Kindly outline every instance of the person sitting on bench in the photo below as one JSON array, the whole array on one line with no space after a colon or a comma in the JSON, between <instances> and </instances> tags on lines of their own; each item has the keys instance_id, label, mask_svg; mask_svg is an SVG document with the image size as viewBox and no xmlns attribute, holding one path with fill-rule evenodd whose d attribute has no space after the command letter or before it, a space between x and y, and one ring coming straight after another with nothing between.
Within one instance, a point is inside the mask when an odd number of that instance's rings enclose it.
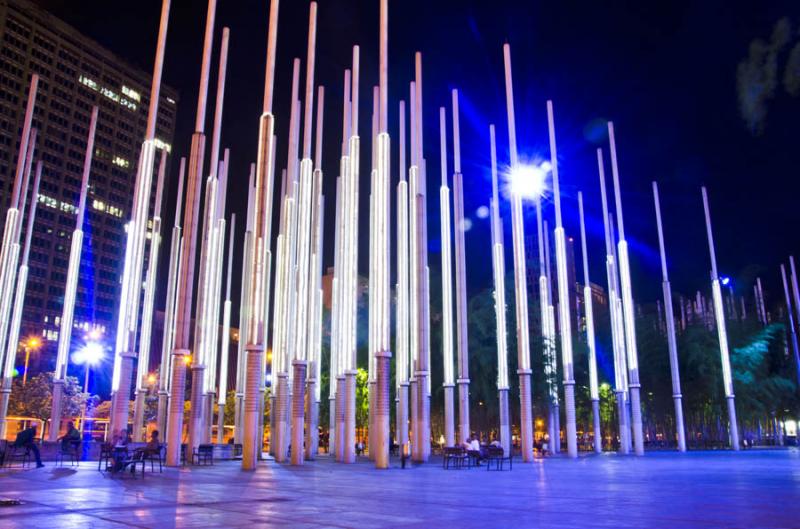
<instances>
[{"instance_id":1,"label":"person sitting on bench","mask_svg":"<svg viewBox=\"0 0 800 529\"><path fill-rule=\"evenodd\" d=\"M40 468L44 467L41 461L40 452L38 447L35 442L36 436L36 425L32 426L19 432L12 446L15 447L21 447L33 452L36 463L36 468Z\"/></svg>"}]
</instances>

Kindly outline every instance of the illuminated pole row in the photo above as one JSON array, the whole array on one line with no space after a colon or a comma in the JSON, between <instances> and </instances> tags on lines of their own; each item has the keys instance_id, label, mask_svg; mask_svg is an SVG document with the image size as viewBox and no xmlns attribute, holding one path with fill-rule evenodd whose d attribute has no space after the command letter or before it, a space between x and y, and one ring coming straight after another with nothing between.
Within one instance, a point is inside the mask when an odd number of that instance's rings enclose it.
<instances>
[{"instance_id":1,"label":"illuminated pole row","mask_svg":"<svg viewBox=\"0 0 800 529\"><path fill-rule=\"evenodd\" d=\"M468 338L468 304L466 280L465 226L463 182L461 167L460 132L458 91L452 89L453 121L454 168L453 180L454 192L453 198L455 229L455 245L456 316L458 335L457 346L458 360L459 426L459 442L465 442L470 435L469 392L469 361Z\"/></svg>"},{"instance_id":2,"label":"illuminated pole row","mask_svg":"<svg viewBox=\"0 0 800 529\"><path fill-rule=\"evenodd\" d=\"M127 235L120 304L118 317L112 383L112 400L109 427L111 431L127 428L129 413L129 404L134 359L136 358L136 338L139 319L139 306L141 294L141 281L144 256L144 249L156 148L155 140L156 126L169 15L170 0L163 0L151 89L147 125L144 139L141 149L133 196L131 216L127 228ZM181 414L183 405L181 392Z\"/></svg>"},{"instance_id":3,"label":"illuminated pole row","mask_svg":"<svg viewBox=\"0 0 800 529\"><path fill-rule=\"evenodd\" d=\"M417 361L419 354L419 325L420 321L416 314L419 310L418 267L417 262L419 258L417 238L418 234L417 225L418 220L417 209L417 200L418 176L416 139L417 135L416 112L416 83L412 81L409 86L410 148L410 163L408 177L409 216L409 306L409 400L411 432L412 437L410 440L412 460L419 461L421 457L420 445L418 441L419 428L418 388L416 377Z\"/></svg>"},{"instance_id":4,"label":"illuminated pole row","mask_svg":"<svg viewBox=\"0 0 800 529\"><path fill-rule=\"evenodd\" d=\"M316 458L319 442L319 409L321 394L321 355L322 333L322 259L324 228L324 207L322 160L322 139L324 108L324 87L319 86L317 112L312 201L311 232L311 253L309 263L309 285L308 296L309 312L307 330L309 338L307 359L309 363L306 395L307 423L305 431L305 458L312 460Z\"/></svg>"},{"instance_id":5,"label":"illuminated pole row","mask_svg":"<svg viewBox=\"0 0 800 529\"><path fill-rule=\"evenodd\" d=\"M248 197L245 236L244 234L240 300L239 338L238 342L235 404L234 439L235 444L243 444L242 434L244 419L243 415L244 409L244 399L246 368L246 356L245 345L248 334L249 314L252 293L250 284L252 259L253 253L254 210L255 190L254 186L255 174L255 164L251 164L248 185Z\"/></svg>"},{"instance_id":6,"label":"illuminated pole row","mask_svg":"<svg viewBox=\"0 0 800 529\"><path fill-rule=\"evenodd\" d=\"M549 235L550 231L546 220L542 221L541 198L537 203L537 218L539 222L540 258L540 265L543 271L544 281L540 283L546 291L546 310L545 347L547 362L546 369L550 399L550 412L548 429L550 434L552 452L556 454L561 452L560 423L560 401L558 391L558 368L556 344L556 316L552 289L553 279L551 268L550 240Z\"/></svg>"},{"instance_id":7,"label":"illuminated pole row","mask_svg":"<svg viewBox=\"0 0 800 529\"><path fill-rule=\"evenodd\" d=\"M585 320L586 324L586 334L589 357L589 371L590 397L592 405L593 429L593 440L594 450L597 454L602 452L602 437L600 425L599 392L597 366L592 294L590 285L587 247L583 199L582 193L578 192L578 198L580 222L583 268Z\"/></svg>"},{"instance_id":8,"label":"illuminated pole row","mask_svg":"<svg viewBox=\"0 0 800 529\"><path fill-rule=\"evenodd\" d=\"M19 338L24 302L27 290L28 269L29 255L38 200L38 193L42 170L42 161L37 162L31 197L31 205L28 215L25 241L22 252L22 258L17 277L16 295L11 322L11 325L4 364L0 362L0 369L2 369L2 389L0 389L0 438L5 438L7 425L5 419L7 412L15 361Z\"/></svg>"},{"instance_id":9,"label":"illuminated pole row","mask_svg":"<svg viewBox=\"0 0 800 529\"><path fill-rule=\"evenodd\" d=\"M512 219L512 231L514 266L518 372L520 388L520 445L523 462L533 462L533 443L530 353L527 309L528 305L526 284L527 280L524 244L524 228L522 210L522 197L517 189L512 189L511 199ZM516 134L511 63L510 46L506 43L503 48L504 54L506 97L509 134L509 148L511 171L518 170Z\"/></svg>"},{"instance_id":10,"label":"illuminated pole row","mask_svg":"<svg viewBox=\"0 0 800 529\"><path fill-rule=\"evenodd\" d=\"M390 139L388 128L388 0L380 0L379 59L379 76L380 100L376 157L376 167L375 186L371 192L374 203L374 223L371 228L375 231L374 247L375 253L375 307L376 311L374 352L375 382L375 402L374 425L375 462L376 468L387 469L389 465L390 445L390 397L391 363L390 326L391 322L390 307L390 240L391 236L390 209L390 182L391 178L390 151Z\"/></svg>"},{"instance_id":11,"label":"illuminated pole row","mask_svg":"<svg viewBox=\"0 0 800 529\"><path fill-rule=\"evenodd\" d=\"M265 344L267 339L264 315L268 304L268 294L272 205L272 192L275 157L274 144L274 118L272 114L279 0L271 0L270 7L264 96L262 113L259 123L259 138L256 167L254 231L249 283L252 294L247 308L249 319L247 336L239 339L246 339L247 363L244 403L244 440L242 470L254 470L262 448L257 442L260 437L258 430L260 422L259 413L262 408L259 402L263 385L263 368Z\"/></svg>"},{"instance_id":12,"label":"illuminated pole row","mask_svg":"<svg viewBox=\"0 0 800 529\"><path fill-rule=\"evenodd\" d=\"M397 352L396 371L396 389L398 397L396 413L397 421L396 434L401 451L404 456L408 455L409 433L408 429L409 377L409 332L411 325L409 318L409 196L406 172L406 151L405 102L401 100L399 104L399 182L397 188L397 269L398 279L397 286L396 337L395 347Z\"/></svg>"},{"instance_id":13,"label":"illuminated pole row","mask_svg":"<svg viewBox=\"0 0 800 529\"><path fill-rule=\"evenodd\" d=\"M760 277L756 277L756 298L757 308L761 322L765 326L769 324L768 316L766 311L765 300L764 296Z\"/></svg>"},{"instance_id":14,"label":"illuminated pole row","mask_svg":"<svg viewBox=\"0 0 800 529\"><path fill-rule=\"evenodd\" d=\"M231 327L231 285L236 217L235 213L232 214L230 230L227 266L226 290L225 299L223 306L223 319L221 348L219 386L218 397L218 417L216 443L222 444L224 439L224 421L227 391L228 365L229 348Z\"/></svg>"},{"instance_id":15,"label":"illuminated pole row","mask_svg":"<svg viewBox=\"0 0 800 529\"><path fill-rule=\"evenodd\" d=\"M606 264L609 298L609 309L614 357L615 391L617 404L620 444L619 449L621 453L626 454L630 451L630 431L628 418L627 393L627 362L625 356L624 333L621 312L621 301L619 297L617 266L613 240L613 229L609 215L605 179L605 171L602 150L597 148L598 170L599 174L606 249Z\"/></svg>"},{"instance_id":16,"label":"illuminated pole row","mask_svg":"<svg viewBox=\"0 0 800 529\"><path fill-rule=\"evenodd\" d=\"M712 291L720 350L724 388L728 408L729 420L729 427L731 448L735 451L739 451L739 438L732 377L727 335L722 302L720 282L718 276L714 242L706 188L702 187L702 193L710 255Z\"/></svg>"},{"instance_id":17,"label":"illuminated pole row","mask_svg":"<svg viewBox=\"0 0 800 529\"><path fill-rule=\"evenodd\" d=\"M215 258L215 243L214 238L217 216L217 202L220 191L220 148L222 116L227 58L228 32L223 30L223 36L218 73L217 89L209 164L209 174L206 179L203 212L203 222L200 241L200 253L197 288L198 294L194 325L194 350L192 355L190 368L192 378L188 448L195 451L199 445L208 442L207 408L211 402L206 391L210 391L209 375L212 370L211 363L214 348L213 333L209 327L213 302L213 290ZM213 18L209 18L209 23L206 28L208 43L213 49Z\"/></svg>"},{"instance_id":18,"label":"illuminated pole row","mask_svg":"<svg viewBox=\"0 0 800 529\"><path fill-rule=\"evenodd\" d=\"M184 398L186 378L186 366L191 360L190 335L192 299L195 290L194 280L201 185L205 148L205 127L206 107L216 4L216 0L209 0L204 41L195 127L190 152L183 227L183 249L180 260L177 293L175 334L167 427L167 445L166 458L168 466L178 466L180 462L180 448L183 430Z\"/></svg>"},{"instance_id":19,"label":"illuminated pole row","mask_svg":"<svg viewBox=\"0 0 800 529\"><path fill-rule=\"evenodd\" d=\"M296 213L296 246L297 250L296 267L292 269L295 275L295 283L288 288L295 290L295 309L291 318L296 321L297 330L294 334L294 347L291 414L291 464L302 465L304 461L305 395L307 382L309 335L306 325L313 316L313 304L309 303L309 281L311 277L312 209L313 176L312 143L313 101L317 3L311 1L310 5L303 134L303 153L299 168L299 184L296 195L298 199Z\"/></svg>"},{"instance_id":20,"label":"illuminated pole row","mask_svg":"<svg viewBox=\"0 0 800 529\"><path fill-rule=\"evenodd\" d=\"M496 335L497 339L498 373L497 383L499 406L499 430L500 442L505 454L511 454L511 433L508 394L509 390L508 373L505 288L505 264L503 234L503 230L500 218L496 145L494 125L490 125L491 172L492 178L491 223L495 307L497 328Z\"/></svg>"},{"instance_id":21,"label":"illuminated pole row","mask_svg":"<svg viewBox=\"0 0 800 529\"><path fill-rule=\"evenodd\" d=\"M792 310L792 304L790 296L786 273L785 266L781 263L781 273L785 296L787 309L789 330L790 332L797 374L798 383L800 383L800 351L798 351L798 340L795 325L794 316Z\"/></svg>"},{"instance_id":22,"label":"illuminated pole row","mask_svg":"<svg viewBox=\"0 0 800 529\"><path fill-rule=\"evenodd\" d=\"M613 123L609 122L608 124L611 160L617 218L617 225L619 233L618 249L619 259L619 270L625 331L625 342L626 346L629 376L629 387L634 448L636 455L644 455L644 443L640 397L640 387L634 311L627 244L625 237L615 139Z\"/></svg>"},{"instance_id":23,"label":"illuminated pole row","mask_svg":"<svg viewBox=\"0 0 800 529\"><path fill-rule=\"evenodd\" d=\"M159 374L159 384L157 414L157 427L160 432L166 432L166 425L169 396L171 365L171 352L174 345L175 333L175 315L177 282L179 274L179 265L183 245L182 232L180 223L186 159L181 157L180 164L175 216L171 239L165 311L163 336Z\"/></svg>"},{"instance_id":24,"label":"illuminated pole row","mask_svg":"<svg viewBox=\"0 0 800 529\"><path fill-rule=\"evenodd\" d=\"M32 121L38 87L39 75L33 74L31 78L21 136L14 181L10 205L7 211L0 255L0 286L2 293L0 304L0 356L5 349L6 341L9 324L11 297L16 278L19 249L19 226L21 222L20 195L26 192L27 184L25 177L28 158L32 156L32 152L35 147L35 137L32 132ZM10 392L10 380L9 387L3 389L3 400L7 402L8 398L6 391ZM5 429L5 414L1 423Z\"/></svg>"},{"instance_id":25,"label":"illuminated pole row","mask_svg":"<svg viewBox=\"0 0 800 529\"><path fill-rule=\"evenodd\" d=\"M668 276L659 194L657 183L653 181L653 190L661 260L662 282L666 320L666 325L674 405L675 409L675 425L677 432L677 439L678 449L681 453L686 451L686 440L684 424L679 366L677 351L677 344L671 288Z\"/></svg>"},{"instance_id":26,"label":"illuminated pole row","mask_svg":"<svg viewBox=\"0 0 800 529\"><path fill-rule=\"evenodd\" d=\"M94 145L98 116L98 107L94 106L92 110L83 168L75 229L72 234L70 256L65 287L55 371L51 409L51 425L48 437L49 442L57 442L62 412L62 397L67 374L68 355L70 351L79 272L83 242L83 232L82 228L85 216L85 205L88 192L88 185L94 151Z\"/></svg>"},{"instance_id":27,"label":"illuminated pole row","mask_svg":"<svg viewBox=\"0 0 800 529\"><path fill-rule=\"evenodd\" d=\"M453 361L453 319L451 233L449 189L447 185L447 163L445 107L440 107L441 165L442 184L440 190L440 206L442 250L442 341L444 366L443 373L444 403L444 426L445 446L455 446L454 384Z\"/></svg>"}]
</instances>

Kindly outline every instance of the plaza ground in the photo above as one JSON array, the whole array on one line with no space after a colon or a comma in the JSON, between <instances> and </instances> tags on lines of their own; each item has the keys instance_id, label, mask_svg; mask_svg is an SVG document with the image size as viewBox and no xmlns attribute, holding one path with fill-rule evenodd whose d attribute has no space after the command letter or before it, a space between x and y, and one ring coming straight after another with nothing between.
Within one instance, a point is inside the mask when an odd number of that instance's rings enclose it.
<instances>
[{"instance_id":1,"label":"plaza ground","mask_svg":"<svg viewBox=\"0 0 800 529\"><path fill-rule=\"evenodd\" d=\"M556 456L528 464L515 462L513 471L487 472L485 468L443 471L440 460L403 470L395 460L392 469L378 472L367 459L348 467L323 458L299 467L262 462L256 472L242 472L238 461L222 461L210 467L170 469L141 477L112 478L97 471L97 463L83 462L79 469L55 468L51 462L44 469L0 470L0 499L23 499L23 505L0 507L0 528L23 528L73 529L139 527L291 527L310 528L327 527L492 528L496 527L609 528L800 528L800 450L791 448L732 452L650 453L641 458L611 454L582 456L577 462Z\"/></svg>"}]
</instances>

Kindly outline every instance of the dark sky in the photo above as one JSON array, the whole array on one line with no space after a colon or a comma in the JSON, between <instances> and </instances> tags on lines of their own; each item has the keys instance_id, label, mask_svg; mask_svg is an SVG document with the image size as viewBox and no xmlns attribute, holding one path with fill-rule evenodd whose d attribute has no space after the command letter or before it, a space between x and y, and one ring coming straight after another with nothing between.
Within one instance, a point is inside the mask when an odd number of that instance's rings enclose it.
<instances>
[{"instance_id":1,"label":"dark sky","mask_svg":"<svg viewBox=\"0 0 800 529\"><path fill-rule=\"evenodd\" d=\"M795 131L800 120L800 101L779 89L770 104L763 135L751 135L737 109L736 72L754 38L768 39L775 23L784 16L792 20L794 41L800 19L800 6L794 2L709 1L539 2L504 0L394 0L390 7L390 106L393 147L397 145L397 100L407 97L415 50L424 52L425 152L429 169L429 233L432 247L438 247L438 106L450 103L450 88L461 89L463 168L466 184L465 210L474 223L466 238L471 292L490 285L488 222L475 217L476 208L489 203L488 124L497 124L500 162L508 163L501 45L508 40L512 48L520 157L548 157L545 101L554 100L565 223L569 235L577 236L577 190L584 190L589 220L589 250L594 282L605 284L598 181L594 150L606 144L604 120L612 119L616 125L626 224L632 256L634 295L642 301L655 300L661 293L651 180L659 181L673 286L686 294L707 286L709 265L700 191L702 183L709 187L720 273L733 277L738 290L751 294L753 274L763 275L769 304L782 300L778 264L799 251L796 169L800 164ZM328 234L325 266L332 264L333 184L340 156L342 72L350 63L352 44L362 46L362 153L368 154L372 86L377 80L377 0L320 0L316 81L326 87L326 126L324 168L327 178ZM231 147L233 160L228 210L243 214L247 197L235 190L246 182L249 164L255 156L263 84L268 0L219 1L214 62L222 25L231 27L231 50L222 145ZM151 71L160 4L157 0L131 2L41 0L46 8L145 70ZM181 93L174 153L187 156L193 126L206 2L173 2L164 79ZM278 123L280 167L285 161L292 58L305 58L308 2L284 0L281 5L275 108ZM505 204L506 246L510 249L510 218ZM529 234L535 229L532 207L526 217ZM366 244L361 256L362 271L366 269ZM368 214L365 188L361 212ZM439 254L431 253L431 263L438 267Z\"/></svg>"}]
</instances>

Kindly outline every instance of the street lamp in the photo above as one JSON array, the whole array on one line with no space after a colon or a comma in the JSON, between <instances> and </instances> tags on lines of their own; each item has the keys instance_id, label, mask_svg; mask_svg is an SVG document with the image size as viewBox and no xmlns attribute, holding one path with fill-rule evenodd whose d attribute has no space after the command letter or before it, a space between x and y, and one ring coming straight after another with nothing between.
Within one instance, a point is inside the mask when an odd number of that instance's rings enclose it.
<instances>
[{"instance_id":1,"label":"street lamp","mask_svg":"<svg viewBox=\"0 0 800 529\"><path fill-rule=\"evenodd\" d=\"M525 165L521 164L511 170L508 176L508 185L511 193L518 195L523 199L534 200L539 199L544 192L545 188L545 180L548 172L551 168L550 163L546 161L537 165Z\"/></svg>"},{"instance_id":2,"label":"street lamp","mask_svg":"<svg viewBox=\"0 0 800 529\"><path fill-rule=\"evenodd\" d=\"M29 365L30 351L31 349L38 350L41 344L41 342L39 338L35 336L31 336L25 340L24 344L25 354L25 361L24 368L22 385L25 386L27 379L28 369Z\"/></svg>"},{"instance_id":3,"label":"street lamp","mask_svg":"<svg viewBox=\"0 0 800 529\"><path fill-rule=\"evenodd\" d=\"M94 341L88 341L84 347L73 354L73 362L78 365L82 364L86 365L83 393L87 394L82 411L81 416L80 427L81 437L83 437L84 427L88 403L88 387L90 368L98 364L104 360L106 355L104 347L101 343ZM93 330L88 337L99 336Z\"/></svg>"}]
</instances>

